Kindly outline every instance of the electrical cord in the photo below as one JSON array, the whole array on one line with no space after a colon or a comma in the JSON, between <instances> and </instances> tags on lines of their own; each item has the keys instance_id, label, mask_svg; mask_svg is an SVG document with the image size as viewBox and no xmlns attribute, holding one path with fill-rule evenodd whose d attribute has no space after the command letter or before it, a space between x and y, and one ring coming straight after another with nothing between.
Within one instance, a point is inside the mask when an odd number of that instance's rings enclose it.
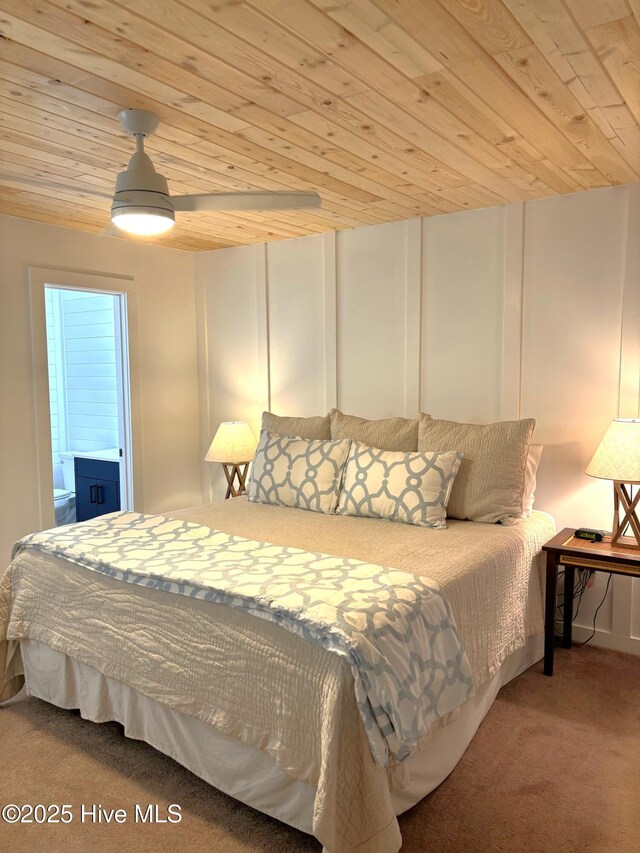
<instances>
[{"instance_id":1,"label":"electrical cord","mask_svg":"<svg viewBox=\"0 0 640 853\"><path fill-rule=\"evenodd\" d=\"M576 577L574 581L574 603L577 600L576 608L572 616L572 621L575 621L579 612L583 594L589 583L592 572L588 569L579 569ZM554 621L558 624L564 624L564 616L565 594L564 590L558 596L557 610L560 612L560 617ZM562 569L558 574L558 579L565 577L565 573Z\"/></svg>"},{"instance_id":2,"label":"electrical cord","mask_svg":"<svg viewBox=\"0 0 640 853\"><path fill-rule=\"evenodd\" d=\"M579 569L578 594L578 599L577 606L572 618L572 622L576 620L579 613L580 607L582 600L582 596L588 585L591 577L591 571L584 569ZM574 594L574 601L575 599L575 592Z\"/></svg>"},{"instance_id":3,"label":"electrical cord","mask_svg":"<svg viewBox=\"0 0 640 853\"><path fill-rule=\"evenodd\" d=\"M611 581L613 575L609 572L609 577L606 586L604 594L602 599L595 611L593 621L592 631L589 637L585 640L579 643L573 644L576 646L582 646L588 643L595 636L596 628L596 622L598 613L604 602L607 596L609 589Z\"/></svg>"}]
</instances>

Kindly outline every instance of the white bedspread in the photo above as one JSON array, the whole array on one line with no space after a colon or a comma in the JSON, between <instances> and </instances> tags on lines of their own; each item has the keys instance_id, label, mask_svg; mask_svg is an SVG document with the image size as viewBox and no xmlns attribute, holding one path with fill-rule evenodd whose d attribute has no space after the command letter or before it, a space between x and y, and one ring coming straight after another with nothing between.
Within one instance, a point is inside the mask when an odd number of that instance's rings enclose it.
<instances>
[{"instance_id":1,"label":"white bedspread","mask_svg":"<svg viewBox=\"0 0 640 853\"><path fill-rule=\"evenodd\" d=\"M271 622L344 658L351 666L358 705L376 764L386 766L391 758L401 762L408 757L435 722L464 703L473 691L469 665L446 600L435 583L417 575L345 557L321 554L232 535L193 522L161 516L123 512L28 535L15 544L13 556L26 549L35 549L120 581L226 605Z\"/></svg>"},{"instance_id":2,"label":"white bedspread","mask_svg":"<svg viewBox=\"0 0 640 853\"><path fill-rule=\"evenodd\" d=\"M344 660L275 625L223 605L190 599L97 576L60 559L28 550L17 556L0 584L0 640L0 673L22 636L38 640L129 685L154 699L200 719L272 755L284 771L317 787L313 832L331 853L391 853L402 843L389 794L390 787L403 784L402 764L383 769L374 764L354 696L352 674ZM476 684L481 684L527 636L542 631L542 601L535 555L554 530L548 517L540 513L511 527L454 522L446 531L433 531L375 520L330 516L252 504L241 499L171 514L242 536L373 562L436 579L446 594L465 645ZM20 681L14 678L0 699L12 694Z\"/></svg>"}]
</instances>

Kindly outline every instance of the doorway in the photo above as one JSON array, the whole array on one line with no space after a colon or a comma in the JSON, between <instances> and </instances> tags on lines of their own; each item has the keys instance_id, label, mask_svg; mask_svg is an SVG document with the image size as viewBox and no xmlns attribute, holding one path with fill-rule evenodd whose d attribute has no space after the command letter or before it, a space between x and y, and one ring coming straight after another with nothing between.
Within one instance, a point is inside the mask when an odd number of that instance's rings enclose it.
<instances>
[{"instance_id":1,"label":"doorway","mask_svg":"<svg viewBox=\"0 0 640 853\"><path fill-rule=\"evenodd\" d=\"M127 320L127 294L44 283L44 297L53 491L54 526L58 526L84 520L118 510L132 508L131 468L130 459L131 433Z\"/></svg>"}]
</instances>

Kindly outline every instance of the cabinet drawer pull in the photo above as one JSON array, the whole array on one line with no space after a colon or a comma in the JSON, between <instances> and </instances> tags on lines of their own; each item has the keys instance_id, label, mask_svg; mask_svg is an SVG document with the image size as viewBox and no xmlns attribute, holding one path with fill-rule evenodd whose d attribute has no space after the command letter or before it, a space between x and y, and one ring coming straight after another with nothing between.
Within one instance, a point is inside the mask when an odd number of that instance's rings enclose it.
<instances>
[{"instance_id":1,"label":"cabinet drawer pull","mask_svg":"<svg viewBox=\"0 0 640 853\"><path fill-rule=\"evenodd\" d=\"M90 486L90 502L93 503L97 503L97 487L95 484Z\"/></svg>"},{"instance_id":2,"label":"cabinet drawer pull","mask_svg":"<svg viewBox=\"0 0 640 853\"><path fill-rule=\"evenodd\" d=\"M102 486L97 486L97 503L99 504L103 504L104 502L104 487Z\"/></svg>"}]
</instances>

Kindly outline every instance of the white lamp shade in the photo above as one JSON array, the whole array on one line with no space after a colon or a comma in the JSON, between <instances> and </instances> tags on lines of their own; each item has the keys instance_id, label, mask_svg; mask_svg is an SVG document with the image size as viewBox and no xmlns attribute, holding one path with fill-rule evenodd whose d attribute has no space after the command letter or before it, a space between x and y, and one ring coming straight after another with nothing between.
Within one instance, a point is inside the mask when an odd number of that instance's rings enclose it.
<instances>
[{"instance_id":1,"label":"white lamp shade","mask_svg":"<svg viewBox=\"0 0 640 853\"><path fill-rule=\"evenodd\" d=\"M614 419L608 428L586 470L587 474L594 477L618 481L629 484L634 483L640 483L640 419Z\"/></svg>"},{"instance_id":2,"label":"white lamp shade","mask_svg":"<svg viewBox=\"0 0 640 853\"><path fill-rule=\"evenodd\" d=\"M253 458L257 443L251 430L245 422L222 422L219 427L205 457L205 461L233 464L246 463Z\"/></svg>"}]
</instances>

